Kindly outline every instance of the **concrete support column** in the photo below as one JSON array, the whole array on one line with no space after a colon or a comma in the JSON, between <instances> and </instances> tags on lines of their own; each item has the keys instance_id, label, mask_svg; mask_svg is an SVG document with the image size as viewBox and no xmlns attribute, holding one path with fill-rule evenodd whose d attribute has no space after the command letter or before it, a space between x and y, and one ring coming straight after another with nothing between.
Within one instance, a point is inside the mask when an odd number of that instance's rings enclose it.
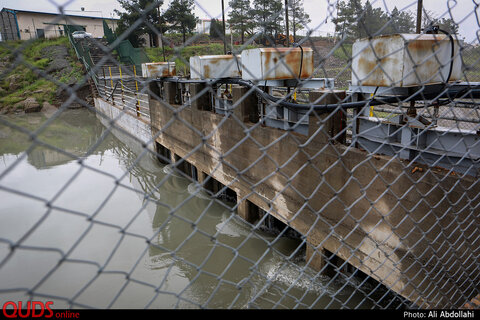
<instances>
[{"instance_id":1,"label":"concrete support column","mask_svg":"<svg viewBox=\"0 0 480 320\"><path fill-rule=\"evenodd\" d=\"M174 152L170 150L170 161L172 165L175 164L176 160L177 162L178 157Z\"/></svg>"},{"instance_id":2,"label":"concrete support column","mask_svg":"<svg viewBox=\"0 0 480 320\"><path fill-rule=\"evenodd\" d=\"M197 174L198 174L197 178L198 182L202 187L204 189L211 192L213 191L213 180L211 177L209 178L208 174L200 170L198 170Z\"/></svg>"},{"instance_id":3,"label":"concrete support column","mask_svg":"<svg viewBox=\"0 0 480 320\"><path fill-rule=\"evenodd\" d=\"M175 104L175 97L177 93L177 83L175 82L165 82L163 83L164 95L164 101L171 105Z\"/></svg>"},{"instance_id":4,"label":"concrete support column","mask_svg":"<svg viewBox=\"0 0 480 320\"><path fill-rule=\"evenodd\" d=\"M309 136L315 135L315 139L324 143L328 143L331 138L335 137L334 141L345 144L346 140L346 114L341 109L334 114L328 113L318 113L314 111L309 115ZM339 90L316 90L309 93L311 103L318 104L333 104L342 101L346 95L345 91ZM321 131L316 131L321 127Z\"/></svg>"},{"instance_id":5,"label":"concrete support column","mask_svg":"<svg viewBox=\"0 0 480 320\"><path fill-rule=\"evenodd\" d=\"M308 238L307 237L306 252L306 261L305 259L307 266L308 266L314 270L320 272L325 272L326 266L326 257L324 249L321 247L316 247L311 244L308 240Z\"/></svg>"},{"instance_id":6,"label":"concrete support column","mask_svg":"<svg viewBox=\"0 0 480 320\"><path fill-rule=\"evenodd\" d=\"M160 90L159 83L156 81L151 81L149 82L148 83L148 87L151 93L150 96L150 98L155 100L159 99L156 97L160 97ZM155 96L152 96L153 95Z\"/></svg>"},{"instance_id":7,"label":"concrete support column","mask_svg":"<svg viewBox=\"0 0 480 320\"><path fill-rule=\"evenodd\" d=\"M237 214L243 219L247 222L253 224L259 219L259 209L255 204L237 194Z\"/></svg>"},{"instance_id":8,"label":"concrete support column","mask_svg":"<svg viewBox=\"0 0 480 320\"><path fill-rule=\"evenodd\" d=\"M211 111L212 109L210 98L209 90L205 90L206 86L206 84L202 83L190 83L189 86L191 98L191 108L195 110L204 110ZM203 89L204 90L206 91L202 93Z\"/></svg>"},{"instance_id":9,"label":"concrete support column","mask_svg":"<svg viewBox=\"0 0 480 320\"><path fill-rule=\"evenodd\" d=\"M256 123L259 119L257 101L256 95L252 92L249 93L249 89L245 87L239 86L232 86L233 105L235 106L233 112L241 121L245 122L249 122Z\"/></svg>"}]
</instances>

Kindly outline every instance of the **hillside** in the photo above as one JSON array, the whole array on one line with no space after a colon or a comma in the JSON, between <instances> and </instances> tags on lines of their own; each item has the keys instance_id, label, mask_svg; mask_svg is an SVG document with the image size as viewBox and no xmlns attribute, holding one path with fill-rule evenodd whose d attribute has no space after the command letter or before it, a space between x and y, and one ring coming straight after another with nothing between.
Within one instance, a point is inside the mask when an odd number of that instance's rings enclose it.
<instances>
[{"instance_id":1,"label":"hillside","mask_svg":"<svg viewBox=\"0 0 480 320\"><path fill-rule=\"evenodd\" d=\"M40 39L29 42L14 41L0 42L0 113L25 112L33 112L38 111L46 104L60 106L68 97L59 85L61 83L71 87L83 79L83 68L70 45L67 36L53 39ZM82 99L87 99L89 91L83 88L77 92Z\"/></svg>"}]
</instances>

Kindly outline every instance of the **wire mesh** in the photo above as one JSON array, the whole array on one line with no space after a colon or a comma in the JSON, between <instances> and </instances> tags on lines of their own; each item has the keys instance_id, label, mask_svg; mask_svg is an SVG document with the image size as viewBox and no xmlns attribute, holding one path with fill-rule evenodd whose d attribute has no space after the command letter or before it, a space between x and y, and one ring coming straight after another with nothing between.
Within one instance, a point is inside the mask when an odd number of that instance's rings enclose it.
<instances>
[{"instance_id":1,"label":"wire mesh","mask_svg":"<svg viewBox=\"0 0 480 320\"><path fill-rule=\"evenodd\" d=\"M168 21L160 6L193 5L213 19L205 0L144 1L131 1L135 21L116 31L103 21L104 38L80 38L73 32L85 29L61 7L46 29L62 26L66 41L35 38L0 42L1 57L0 176L0 301L52 301L55 308L384 308L389 309L478 308L479 282L479 135L477 34L478 21L470 25L478 6L474 1L470 13L457 14L459 3L448 1L446 12L423 11L423 29L415 34L416 0L399 9L385 1L325 1L326 20L315 26L299 18L304 1L286 1L297 22L288 23L306 31L286 44L285 12L282 1L229 1L225 11L232 12L241 4L249 8L242 24L229 15L230 34L222 38L196 33L174 34L185 26L178 10L176 22ZM55 45L70 48L70 65L52 69L53 56L46 56L42 48ZM130 40L140 31L156 48L134 48ZM325 37L314 36L331 20L335 22L335 32ZM57 92L57 109L51 106L52 97L44 93L52 89ZM462 39L459 33L468 28L475 39ZM82 74L70 81L77 62ZM14 10L6 11L9 20Z\"/></svg>"}]
</instances>

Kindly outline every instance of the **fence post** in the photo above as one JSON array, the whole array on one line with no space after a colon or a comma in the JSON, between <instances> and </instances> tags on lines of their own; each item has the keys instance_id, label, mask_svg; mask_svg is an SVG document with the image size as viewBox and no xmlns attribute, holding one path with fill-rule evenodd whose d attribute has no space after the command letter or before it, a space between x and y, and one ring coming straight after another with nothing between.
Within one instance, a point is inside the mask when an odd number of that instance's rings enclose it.
<instances>
[{"instance_id":1,"label":"fence post","mask_svg":"<svg viewBox=\"0 0 480 320\"><path fill-rule=\"evenodd\" d=\"M119 66L119 72L121 88L121 93L123 108L127 107L126 106L125 103L123 87L122 72L121 66Z\"/></svg>"},{"instance_id":2,"label":"fence post","mask_svg":"<svg viewBox=\"0 0 480 320\"><path fill-rule=\"evenodd\" d=\"M111 88L111 96L113 105L115 105L114 94L114 88L112 74L111 67L109 67L109 72Z\"/></svg>"},{"instance_id":3,"label":"fence post","mask_svg":"<svg viewBox=\"0 0 480 320\"><path fill-rule=\"evenodd\" d=\"M106 91L107 85L106 79L105 68L106 67L102 66L102 70L104 82L104 97L108 96L107 95Z\"/></svg>"},{"instance_id":4,"label":"fence post","mask_svg":"<svg viewBox=\"0 0 480 320\"><path fill-rule=\"evenodd\" d=\"M138 82L136 76L136 67L137 66L133 65L134 76L136 89L135 93L136 103L136 111L137 117L139 117L141 116L140 111L140 103L138 97Z\"/></svg>"}]
</instances>

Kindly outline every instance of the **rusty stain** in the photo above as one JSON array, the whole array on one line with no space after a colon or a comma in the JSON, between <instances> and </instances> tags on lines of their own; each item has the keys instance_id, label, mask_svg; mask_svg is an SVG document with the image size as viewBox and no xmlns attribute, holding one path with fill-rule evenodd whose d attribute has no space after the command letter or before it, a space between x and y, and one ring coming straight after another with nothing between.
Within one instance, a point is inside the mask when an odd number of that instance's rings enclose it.
<instances>
[{"instance_id":1,"label":"rusty stain","mask_svg":"<svg viewBox=\"0 0 480 320\"><path fill-rule=\"evenodd\" d=\"M204 68L204 77L206 78L210 78L210 67L209 65L205 65Z\"/></svg>"},{"instance_id":2,"label":"rusty stain","mask_svg":"<svg viewBox=\"0 0 480 320\"><path fill-rule=\"evenodd\" d=\"M415 166L413 170L411 172L412 174L418 171L421 172L423 172L423 168Z\"/></svg>"},{"instance_id":3,"label":"rusty stain","mask_svg":"<svg viewBox=\"0 0 480 320\"><path fill-rule=\"evenodd\" d=\"M167 77L172 76L176 74L175 64L174 63L166 62L157 62L155 63L147 63L145 64L147 71L147 76L150 77L155 77L160 75L163 77Z\"/></svg>"},{"instance_id":4,"label":"rusty stain","mask_svg":"<svg viewBox=\"0 0 480 320\"><path fill-rule=\"evenodd\" d=\"M261 51L263 53L265 66L266 80L272 80L279 79L277 80L297 78L302 67L300 78L307 78L312 76L313 66L313 52L311 48L303 48L304 53L302 61L300 64L301 54L301 48L262 48Z\"/></svg>"},{"instance_id":5,"label":"rusty stain","mask_svg":"<svg viewBox=\"0 0 480 320\"><path fill-rule=\"evenodd\" d=\"M409 50L418 51L427 51L430 53L435 50L435 46L438 50L440 40L413 40L408 43L408 48Z\"/></svg>"},{"instance_id":6,"label":"rusty stain","mask_svg":"<svg viewBox=\"0 0 480 320\"><path fill-rule=\"evenodd\" d=\"M439 61L446 60L446 51L450 52L450 41L446 35L438 35L426 34L422 35L408 34L400 34L402 35L381 36L370 39L364 39L364 45L360 44L357 51L353 51L354 59L352 71L352 79L356 79L359 85L376 86L407 86L430 83L441 83L446 75L447 68ZM453 72L450 81L454 81L458 77L458 73ZM368 45L365 41L369 41Z\"/></svg>"},{"instance_id":7,"label":"rusty stain","mask_svg":"<svg viewBox=\"0 0 480 320\"><path fill-rule=\"evenodd\" d=\"M386 76L382 68L389 60L389 58L383 58L378 61L373 61L369 60L362 55L359 59L359 67L364 74L368 75L367 79L362 81L362 85L387 86L391 85L389 80Z\"/></svg>"}]
</instances>

